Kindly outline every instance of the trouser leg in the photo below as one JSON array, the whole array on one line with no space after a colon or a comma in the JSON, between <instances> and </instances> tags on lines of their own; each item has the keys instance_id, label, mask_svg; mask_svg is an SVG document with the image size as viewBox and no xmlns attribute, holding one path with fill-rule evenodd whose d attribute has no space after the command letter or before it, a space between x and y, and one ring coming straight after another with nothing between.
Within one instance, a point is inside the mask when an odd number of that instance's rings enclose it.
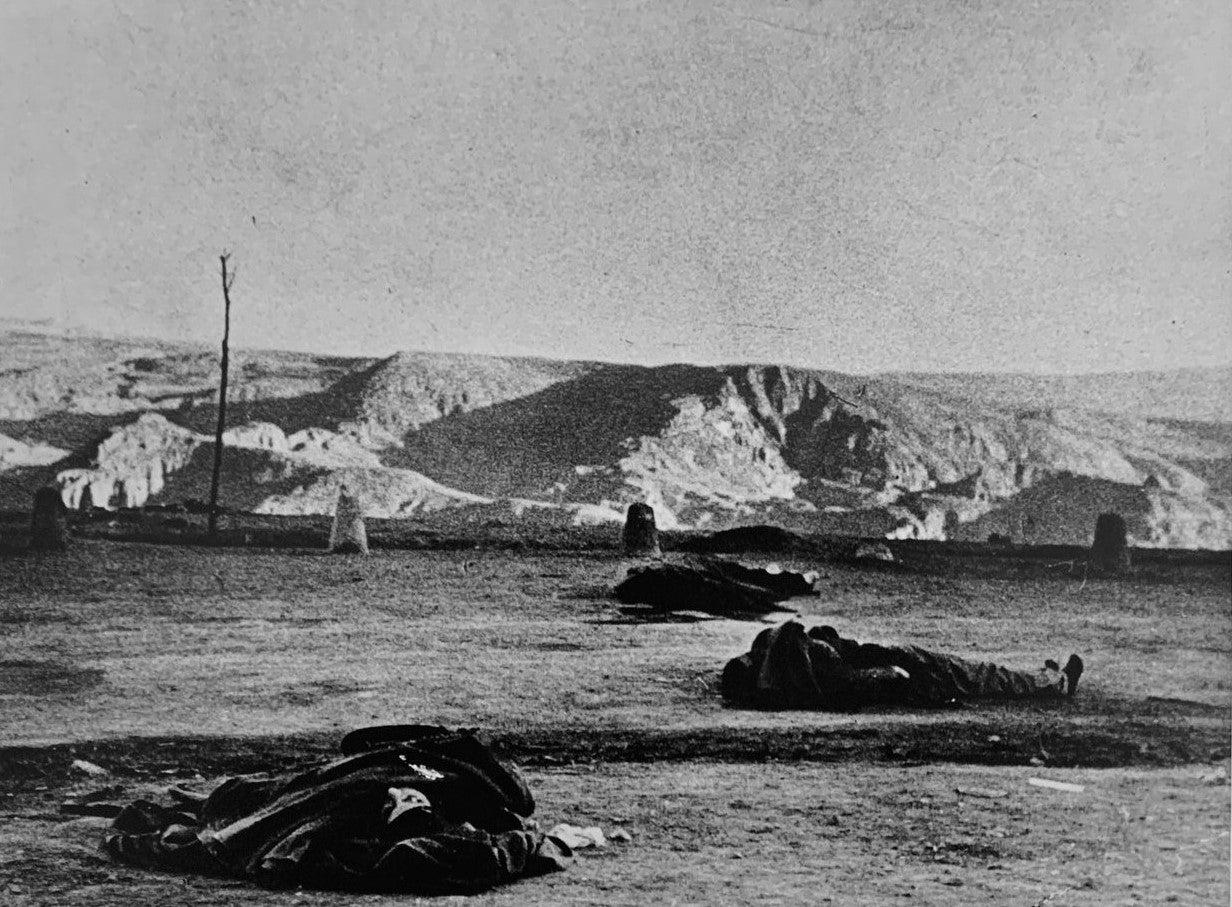
<instances>
[{"instance_id":1,"label":"trouser leg","mask_svg":"<svg viewBox=\"0 0 1232 907\"><path fill-rule=\"evenodd\" d=\"M844 659L852 668L877 667L900 667L911 675L911 690L925 699L1024 698L1052 697L1064 695L1064 678L1059 672L1041 669L1037 672L1014 670L989 662L978 662L913 646L882 646L874 644L854 644L843 649Z\"/></svg>"}]
</instances>

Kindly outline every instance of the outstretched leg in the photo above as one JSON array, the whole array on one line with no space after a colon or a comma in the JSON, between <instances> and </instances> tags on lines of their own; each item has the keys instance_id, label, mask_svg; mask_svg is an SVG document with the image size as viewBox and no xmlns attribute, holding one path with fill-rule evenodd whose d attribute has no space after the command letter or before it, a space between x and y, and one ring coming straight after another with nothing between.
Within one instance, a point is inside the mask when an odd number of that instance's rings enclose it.
<instances>
[{"instance_id":1,"label":"outstretched leg","mask_svg":"<svg viewBox=\"0 0 1232 907\"><path fill-rule=\"evenodd\" d=\"M909 688L914 697L928 701L944 701L952 699L1002 698L1051 698L1066 695L1070 682L1066 673L1048 666L1036 671L1015 670L990 662L979 662L914 646L886 646L864 643L838 637L836 633L829 640L841 654L845 664L854 669L897 667L907 671L910 676ZM818 638L829 638L833 632L830 628L820 628Z\"/></svg>"}]
</instances>

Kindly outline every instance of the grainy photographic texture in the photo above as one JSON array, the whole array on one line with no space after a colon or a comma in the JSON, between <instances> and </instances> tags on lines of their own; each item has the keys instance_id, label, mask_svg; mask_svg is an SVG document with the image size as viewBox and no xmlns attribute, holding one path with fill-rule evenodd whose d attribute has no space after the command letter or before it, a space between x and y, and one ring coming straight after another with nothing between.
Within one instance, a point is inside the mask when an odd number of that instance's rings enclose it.
<instances>
[{"instance_id":1,"label":"grainy photographic texture","mask_svg":"<svg viewBox=\"0 0 1232 907\"><path fill-rule=\"evenodd\" d=\"M1112 574L1121 574L1127 572L1132 566L1128 547L1127 530L1125 520L1116 513L1100 514L1096 522L1090 557L1090 562L1093 569Z\"/></svg>"},{"instance_id":2,"label":"grainy photographic texture","mask_svg":"<svg viewBox=\"0 0 1232 907\"><path fill-rule=\"evenodd\" d=\"M5 0L0 12L0 895L3 904L284 904L401 904L444 893L491 904L1125 904L1228 903L1232 640L1232 7L1222 2L1011 0L611 0L318 0Z\"/></svg>"},{"instance_id":3,"label":"grainy photographic texture","mask_svg":"<svg viewBox=\"0 0 1232 907\"><path fill-rule=\"evenodd\" d=\"M370 553L368 544L362 501L343 484L339 490L329 542L329 549L332 553L368 555Z\"/></svg>"},{"instance_id":4,"label":"grainy photographic texture","mask_svg":"<svg viewBox=\"0 0 1232 907\"><path fill-rule=\"evenodd\" d=\"M629 505L626 513L622 539L623 551L626 556L659 557L662 553L653 508L644 503L636 502Z\"/></svg>"}]
</instances>

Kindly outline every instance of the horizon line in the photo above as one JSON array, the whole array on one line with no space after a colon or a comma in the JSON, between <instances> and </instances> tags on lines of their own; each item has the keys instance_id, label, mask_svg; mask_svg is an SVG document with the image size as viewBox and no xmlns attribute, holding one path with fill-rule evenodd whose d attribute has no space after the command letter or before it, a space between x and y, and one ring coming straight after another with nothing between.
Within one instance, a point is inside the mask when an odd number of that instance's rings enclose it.
<instances>
[{"instance_id":1,"label":"horizon line","mask_svg":"<svg viewBox=\"0 0 1232 907\"><path fill-rule=\"evenodd\" d=\"M1206 371L1232 371L1232 359L1216 365L1181 365L1170 368L1147 367L1132 369L1067 372L1040 372L989 369L936 371L904 369L870 371L862 372L788 362L729 361L715 362L672 361L655 364L614 359L568 358L542 354L465 352L461 351L401 348L385 354L357 354L335 353L303 348L229 345L230 352L252 353L292 354L364 362L378 362L403 354L466 356L496 359L546 360L550 362L658 368L681 366L704 368L746 367L782 367L862 378L897 377L994 376L1008 378L1054 379L1108 377L1153 374L1159 375ZM205 350L218 350L222 342L171 338L154 335L114 333L94 328L55 325L50 319L25 319L0 316L0 333L24 333L73 339L159 344Z\"/></svg>"}]
</instances>

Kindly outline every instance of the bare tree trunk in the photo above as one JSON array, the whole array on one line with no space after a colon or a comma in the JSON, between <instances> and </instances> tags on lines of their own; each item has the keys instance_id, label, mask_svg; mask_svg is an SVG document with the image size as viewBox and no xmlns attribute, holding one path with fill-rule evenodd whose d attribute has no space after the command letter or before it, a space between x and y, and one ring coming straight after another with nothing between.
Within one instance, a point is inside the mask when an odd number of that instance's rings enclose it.
<instances>
[{"instance_id":1,"label":"bare tree trunk","mask_svg":"<svg viewBox=\"0 0 1232 907\"><path fill-rule=\"evenodd\" d=\"M223 438L226 416L228 371L229 361L229 332L231 300L229 294L235 278L235 272L228 273L228 253L220 255L222 284L224 300L224 329L220 370L220 383L218 413L215 436L214 455L209 506L208 531L211 538L216 537L218 517L218 498L223 448Z\"/></svg>"}]
</instances>

